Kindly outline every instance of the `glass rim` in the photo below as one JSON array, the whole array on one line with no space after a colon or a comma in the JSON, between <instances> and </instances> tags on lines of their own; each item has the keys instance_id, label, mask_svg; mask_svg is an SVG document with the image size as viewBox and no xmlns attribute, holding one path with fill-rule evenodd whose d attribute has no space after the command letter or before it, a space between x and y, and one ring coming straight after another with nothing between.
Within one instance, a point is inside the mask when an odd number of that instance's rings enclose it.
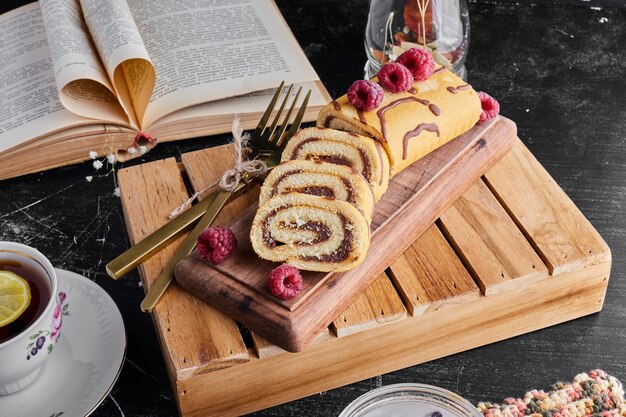
<instances>
[{"instance_id":1,"label":"glass rim","mask_svg":"<svg viewBox=\"0 0 626 417\"><path fill-rule=\"evenodd\" d=\"M340 413L338 417L351 417L355 416L355 412L361 411L360 407L365 405L369 402L378 398L382 399L385 395L411 392L417 394L424 394L424 398L428 403L428 398L438 399L455 405L459 407L461 412L465 412L467 416L478 417L483 417L479 410L467 400L461 396L451 391L433 385L417 383L397 383L383 386L370 391L360 396L353 401ZM454 410L450 408L450 411L454 412Z\"/></svg>"}]
</instances>

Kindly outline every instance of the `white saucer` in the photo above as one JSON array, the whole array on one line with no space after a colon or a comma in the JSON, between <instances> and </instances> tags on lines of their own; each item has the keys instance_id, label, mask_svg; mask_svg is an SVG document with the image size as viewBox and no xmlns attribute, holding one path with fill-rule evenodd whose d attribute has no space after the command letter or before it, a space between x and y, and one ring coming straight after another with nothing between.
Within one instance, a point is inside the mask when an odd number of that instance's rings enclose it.
<instances>
[{"instance_id":1,"label":"white saucer","mask_svg":"<svg viewBox=\"0 0 626 417\"><path fill-rule=\"evenodd\" d=\"M59 291L65 292L69 315L63 318L63 325L60 338L39 376L30 386L16 393L0 397L1 416L22 417L78 417L90 415L110 392L121 370L124 361L126 345L126 334L122 317L116 305L107 293L99 286L87 278L68 271L56 269Z\"/></svg>"}]
</instances>

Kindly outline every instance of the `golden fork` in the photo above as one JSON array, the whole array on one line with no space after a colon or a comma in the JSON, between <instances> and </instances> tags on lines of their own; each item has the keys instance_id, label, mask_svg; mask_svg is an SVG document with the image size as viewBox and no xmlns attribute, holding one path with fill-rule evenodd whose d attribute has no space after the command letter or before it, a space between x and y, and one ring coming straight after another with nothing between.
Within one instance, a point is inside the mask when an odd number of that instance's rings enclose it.
<instances>
[{"instance_id":1,"label":"golden fork","mask_svg":"<svg viewBox=\"0 0 626 417\"><path fill-rule=\"evenodd\" d=\"M217 193L213 193L184 212L148 236L138 243L121 254L106 265L106 272L114 279L119 279L159 251L180 234L190 229L205 213L217 195ZM278 98L283 91L284 83L281 83L260 121L253 134L253 139L258 138L264 134L269 138L269 133L274 130L267 130L268 122L272 112L275 108ZM234 192L241 191L241 187ZM259 149L264 148L259 145ZM250 146L254 146L253 142ZM306 107L306 101L304 107Z\"/></svg>"},{"instance_id":2,"label":"golden fork","mask_svg":"<svg viewBox=\"0 0 626 417\"><path fill-rule=\"evenodd\" d=\"M284 81L277 90L259 123L251 135L251 139L249 143L250 157L259 159L265 162L269 169L274 168L280 161L280 156L287 142L298 130L302 121L312 91L308 91L290 128L287 132L286 130L302 90L301 86L298 91L279 127L278 123L293 89L293 83L289 88L271 125L268 127L269 120L284 86ZM215 219L221 210L234 193L244 188L252 178L244 173L242 182L232 191L219 190L214 193L214 197L207 198L209 202L205 212L200 218L193 229L187 237L149 290L141 304L142 311L151 312L174 278L174 269L176 264L190 253L196 246L197 238ZM137 253L134 258L139 260L143 257ZM181 225L187 224L188 220L180 221ZM157 241L165 241L164 237L158 237ZM170 226L169 233L177 229ZM107 267L107 271L110 271L109 267L110 263ZM128 266L124 269L129 270Z\"/></svg>"}]
</instances>

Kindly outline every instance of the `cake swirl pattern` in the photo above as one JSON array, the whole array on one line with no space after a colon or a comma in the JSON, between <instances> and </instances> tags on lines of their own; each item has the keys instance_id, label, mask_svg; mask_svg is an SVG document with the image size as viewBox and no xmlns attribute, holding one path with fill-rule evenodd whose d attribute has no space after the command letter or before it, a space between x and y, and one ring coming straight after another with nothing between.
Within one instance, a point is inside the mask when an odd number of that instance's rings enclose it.
<instances>
[{"instance_id":1,"label":"cake swirl pattern","mask_svg":"<svg viewBox=\"0 0 626 417\"><path fill-rule=\"evenodd\" d=\"M389 173L389 160L381 144L371 138L360 136L352 133L320 128L308 128L302 130L291 139L282 154L282 161L297 160L306 160L326 162L331 164L347 166L355 170L364 177L374 194L375 202L380 199L388 187Z\"/></svg>"},{"instance_id":2,"label":"cake swirl pattern","mask_svg":"<svg viewBox=\"0 0 626 417\"><path fill-rule=\"evenodd\" d=\"M325 197L296 193L276 195L260 206L254 218L250 234L253 248L258 255L265 259L276 262L285 262L300 269L326 272L350 270L363 261L369 245L369 224L359 210L350 203Z\"/></svg>"},{"instance_id":3,"label":"cake swirl pattern","mask_svg":"<svg viewBox=\"0 0 626 417\"><path fill-rule=\"evenodd\" d=\"M330 164L321 161L295 160L282 163L269 174L264 183L260 193L259 204L263 205L266 201L279 194L300 193L331 198L347 202L351 204L361 211L368 221L370 222L374 204L374 197L368 183L359 172L347 166Z\"/></svg>"}]
</instances>

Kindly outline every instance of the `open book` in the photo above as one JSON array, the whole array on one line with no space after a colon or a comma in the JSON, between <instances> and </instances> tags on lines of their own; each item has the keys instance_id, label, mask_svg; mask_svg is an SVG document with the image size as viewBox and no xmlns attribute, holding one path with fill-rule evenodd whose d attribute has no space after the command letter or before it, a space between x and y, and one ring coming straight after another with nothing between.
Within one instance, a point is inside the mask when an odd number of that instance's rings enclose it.
<instances>
[{"instance_id":1,"label":"open book","mask_svg":"<svg viewBox=\"0 0 626 417\"><path fill-rule=\"evenodd\" d=\"M282 17L272 0L52 0L42 0L0 15L0 165L0 179L86 160L92 150L99 155L116 154L121 161L148 151L155 143L230 131L233 114L240 114L244 128L255 126L279 82L294 83L313 90L305 121L314 120L320 107L330 101L330 97Z\"/></svg>"}]
</instances>

